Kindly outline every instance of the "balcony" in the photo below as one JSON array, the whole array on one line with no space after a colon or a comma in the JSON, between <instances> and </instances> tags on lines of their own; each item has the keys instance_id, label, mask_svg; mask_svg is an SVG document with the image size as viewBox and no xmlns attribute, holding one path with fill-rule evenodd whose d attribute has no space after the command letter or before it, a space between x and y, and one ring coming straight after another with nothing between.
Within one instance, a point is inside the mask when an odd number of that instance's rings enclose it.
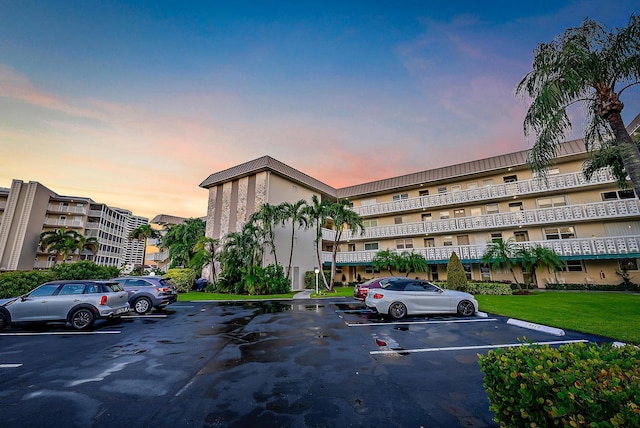
<instances>
[{"instance_id":1,"label":"balcony","mask_svg":"<svg viewBox=\"0 0 640 428\"><path fill-rule=\"evenodd\" d=\"M552 250L561 257L579 259L601 259L621 257L640 257L640 236L619 236L615 237L608 237L556 240L517 242L516 246L530 248L538 245ZM446 263L454 250L463 262L478 262L486 251L487 243L479 245L471 245L416 248L412 250L416 253L422 255L429 263ZM342 265L369 264L378 250L373 251L350 251L337 253L337 263ZM331 263L331 252L322 252L323 263Z\"/></svg>"},{"instance_id":2,"label":"balcony","mask_svg":"<svg viewBox=\"0 0 640 428\"><path fill-rule=\"evenodd\" d=\"M53 261L35 261L34 264L34 268L37 269L46 269L50 268L55 265L55 262Z\"/></svg>"},{"instance_id":3,"label":"balcony","mask_svg":"<svg viewBox=\"0 0 640 428\"><path fill-rule=\"evenodd\" d=\"M369 205L353 207L352 209L362 217L367 217L414 210L430 209L443 206L461 204L483 203L489 200L557 191L568 190L591 185L604 184L610 184L615 182L613 176L608 172L603 171L594 175L591 180L586 180L581 172L553 176L549 176L547 183L540 179L533 179L501 184L492 185L478 188L418 197Z\"/></svg>"},{"instance_id":4,"label":"balcony","mask_svg":"<svg viewBox=\"0 0 640 428\"><path fill-rule=\"evenodd\" d=\"M86 208L77 206L68 206L60 205L48 204L47 211L52 212L59 213L78 214L82 214L86 216L87 212Z\"/></svg>"},{"instance_id":5,"label":"balcony","mask_svg":"<svg viewBox=\"0 0 640 428\"><path fill-rule=\"evenodd\" d=\"M167 260L169 259L169 255L168 251L162 251L164 252L150 253L146 254L146 259L150 261L162 262Z\"/></svg>"},{"instance_id":6,"label":"balcony","mask_svg":"<svg viewBox=\"0 0 640 428\"><path fill-rule=\"evenodd\" d=\"M60 226L78 228L84 228L84 221L80 220L74 220L55 218L50 218L46 217L44 221L44 225L49 226Z\"/></svg>"},{"instance_id":7,"label":"balcony","mask_svg":"<svg viewBox=\"0 0 640 428\"><path fill-rule=\"evenodd\" d=\"M491 214L479 216L427 221L394 225L370 227L365 229L364 235L346 230L343 234L343 240L355 240L436 234L453 233L467 231L496 229L500 230L538 225L572 223L590 221L619 219L640 216L640 202L636 199L626 199L585 204L522 211Z\"/></svg>"}]
</instances>

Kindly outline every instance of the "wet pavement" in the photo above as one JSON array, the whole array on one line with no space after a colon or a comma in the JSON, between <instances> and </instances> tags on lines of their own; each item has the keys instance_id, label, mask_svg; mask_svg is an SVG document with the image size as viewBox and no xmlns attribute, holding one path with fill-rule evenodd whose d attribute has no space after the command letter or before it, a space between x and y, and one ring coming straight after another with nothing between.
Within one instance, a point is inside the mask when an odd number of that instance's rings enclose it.
<instances>
[{"instance_id":1,"label":"wet pavement","mask_svg":"<svg viewBox=\"0 0 640 428\"><path fill-rule=\"evenodd\" d=\"M361 303L348 299L174 304L166 312L147 317L134 316L118 325L99 325L93 334L81 335L61 326L36 331L25 328L5 329L0 337L0 422L3 427L45 426L98 427L127 425L135 427L191 426L198 427L483 427L496 426L489 411L477 357L495 346L532 341L606 340L570 332L561 337L508 324L502 317L414 317L394 324L367 310Z\"/></svg>"}]
</instances>

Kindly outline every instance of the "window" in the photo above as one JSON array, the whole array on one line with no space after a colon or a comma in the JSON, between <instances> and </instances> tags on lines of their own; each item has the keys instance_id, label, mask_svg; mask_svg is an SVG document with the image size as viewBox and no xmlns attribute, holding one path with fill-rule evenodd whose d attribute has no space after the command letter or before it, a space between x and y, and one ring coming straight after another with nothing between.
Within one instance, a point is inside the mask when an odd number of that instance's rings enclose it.
<instances>
[{"instance_id":1,"label":"window","mask_svg":"<svg viewBox=\"0 0 640 428\"><path fill-rule=\"evenodd\" d=\"M482 215L482 211L481 208L477 207L475 208L471 208L470 211L470 216L473 217L477 217Z\"/></svg>"},{"instance_id":2,"label":"window","mask_svg":"<svg viewBox=\"0 0 640 428\"><path fill-rule=\"evenodd\" d=\"M432 281L438 281L439 279L438 269L438 265L434 264L430 265L429 266L429 272L431 273L431 277Z\"/></svg>"},{"instance_id":3,"label":"window","mask_svg":"<svg viewBox=\"0 0 640 428\"><path fill-rule=\"evenodd\" d=\"M425 190L420 190L419 192L419 196L425 196L429 195L429 190L427 189Z\"/></svg>"},{"instance_id":4,"label":"window","mask_svg":"<svg viewBox=\"0 0 640 428\"><path fill-rule=\"evenodd\" d=\"M371 242L369 243L364 243L364 249L365 251L369 251L378 250L379 248L379 243L377 242Z\"/></svg>"},{"instance_id":5,"label":"window","mask_svg":"<svg viewBox=\"0 0 640 428\"><path fill-rule=\"evenodd\" d=\"M408 193L402 193L404 194L400 194L394 195L392 196L392 200L395 201L403 200L408 199Z\"/></svg>"},{"instance_id":6,"label":"window","mask_svg":"<svg viewBox=\"0 0 640 428\"><path fill-rule=\"evenodd\" d=\"M408 238L410 239L401 239L395 240L396 249L400 250L403 249L410 249L414 248L413 243L413 239Z\"/></svg>"},{"instance_id":7,"label":"window","mask_svg":"<svg viewBox=\"0 0 640 428\"><path fill-rule=\"evenodd\" d=\"M523 206L522 202L517 202L513 203L509 203L509 211L512 212L518 212L523 211Z\"/></svg>"},{"instance_id":8,"label":"window","mask_svg":"<svg viewBox=\"0 0 640 428\"><path fill-rule=\"evenodd\" d=\"M368 199L360 201L360 206L366 206L373 205L377 203L375 198L371 199Z\"/></svg>"},{"instance_id":9,"label":"window","mask_svg":"<svg viewBox=\"0 0 640 428\"><path fill-rule=\"evenodd\" d=\"M403 222L403 217L394 217L394 224L402 224Z\"/></svg>"},{"instance_id":10,"label":"window","mask_svg":"<svg viewBox=\"0 0 640 428\"><path fill-rule=\"evenodd\" d=\"M469 236L467 235L459 235L455 238L457 238L457 244L460 245L469 245Z\"/></svg>"},{"instance_id":11,"label":"window","mask_svg":"<svg viewBox=\"0 0 640 428\"><path fill-rule=\"evenodd\" d=\"M495 233L490 233L490 238L491 242L493 242L502 241L503 237L501 232L493 232Z\"/></svg>"},{"instance_id":12,"label":"window","mask_svg":"<svg viewBox=\"0 0 640 428\"><path fill-rule=\"evenodd\" d=\"M518 231L514 232L514 237L516 242L525 242L529 241L528 232L526 231Z\"/></svg>"},{"instance_id":13,"label":"window","mask_svg":"<svg viewBox=\"0 0 640 428\"><path fill-rule=\"evenodd\" d=\"M461 185L452 185L451 188L451 192L457 192L462 190L462 189Z\"/></svg>"},{"instance_id":14,"label":"window","mask_svg":"<svg viewBox=\"0 0 640 428\"><path fill-rule=\"evenodd\" d=\"M504 183L508 183L517 182L517 175L510 175L508 176L504 176L503 179Z\"/></svg>"},{"instance_id":15,"label":"window","mask_svg":"<svg viewBox=\"0 0 640 428\"><path fill-rule=\"evenodd\" d=\"M623 272L628 271L638 271L638 266L637 259L633 258L624 258L622 259L618 259L619 270Z\"/></svg>"},{"instance_id":16,"label":"window","mask_svg":"<svg viewBox=\"0 0 640 428\"><path fill-rule=\"evenodd\" d=\"M375 269L371 266L366 266L365 269L365 273L369 274L380 273L379 269Z\"/></svg>"},{"instance_id":17,"label":"window","mask_svg":"<svg viewBox=\"0 0 640 428\"><path fill-rule=\"evenodd\" d=\"M621 190L601 193L601 197L603 201L611 200L624 199L635 199L635 195L633 189L629 189L625 190Z\"/></svg>"},{"instance_id":18,"label":"window","mask_svg":"<svg viewBox=\"0 0 640 428\"><path fill-rule=\"evenodd\" d=\"M449 219L449 211L441 211L440 214L440 219Z\"/></svg>"},{"instance_id":19,"label":"window","mask_svg":"<svg viewBox=\"0 0 640 428\"><path fill-rule=\"evenodd\" d=\"M352 251L356 251L356 245L354 244L349 244L349 251L354 252Z\"/></svg>"},{"instance_id":20,"label":"window","mask_svg":"<svg viewBox=\"0 0 640 428\"><path fill-rule=\"evenodd\" d=\"M484 266L480 266L481 280L482 281L491 281L491 272L489 267Z\"/></svg>"},{"instance_id":21,"label":"window","mask_svg":"<svg viewBox=\"0 0 640 428\"><path fill-rule=\"evenodd\" d=\"M564 260L564 265L561 269L562 271L569 272L580 272L584 271L583 261L579 260L566 260L565 262Z\"/></svg>"},{"instance_id":22,"label":"window","mask_svg":"<svg viewBox=\"0 0 640 428\"><path fill-rule=\"evenodd\" d=\"M452 212L454 212L454 218L466 217L465 216L465 210L463 209L456 209Z\"/></svg>"},{"instance_id":23,"label":"window","mask_svg":"<svg viewBox=\"0 0 640 428\"><path fill-rule=\"evenodd\" d=\"M446 193L447 191L447 190L446 186L441 186L439 187L438 188L438 193Z\"/></svg>"},{"instance_id":24,"label":"window","mask_svg":"<svg viewBox=\"0 0 640 428\"><path fill-rule=\"evenodd\" d=\"M52 296L59 286L58 284L46 284L36 289L29 294L30 297L51 296Z\"/></svg>"},{"instance_id":25,"label":"window","mask_svg":"<svg viewBox=\"0 0 640 428\"><path fill-rule=\"evenodd\" d=\"M433 238L425 238L424 241L424 246L427 247L435 247L435 239Z\"/></svg>"},{"instance_id":26,"label":"window","mask_svg":"<svg viewBox=\"0 0 640 428\"><path fill-rule=\"evenodd\" d=\"M363 220L363 226L366 228L374 227L378 226L378 220L376 219L372 219L368 220Z\"/></svg>"},{"instance_id":27,"label":"window","mask_svg":"<svg viewBox=\"0 0 640 428\"><path fill-rule=\"evenodd\" d=\"M443 236L443 245L446 246L453 246L453 236L449 236L451 235L447 236Z\"/></svg>"},{"instance_id":28,"label":"window","mask_svg":"<svg viewBox=\"0 0 640 428\"><path fill-rule=\"evenodd\" d=\"M549 240L568 239L572 239L576 237L573 227L560 227L558 228L548 228L544 229L545 239Z\"/></svg>"},{"instance_id":29,"label":"window","mask_svg":"<svg viewBox=\"0 0 640 428\"><path fill-rule=\"evenodd\" d=\"M472 268L471 264L463 264L463 267L468 281L472 279Z\"/></svg>"},{"instance_id":30,"label":"window","mask_svg":"<svg viewBox=\"0 0 640 428\"><path fill-rule=\"evenodd\" d=\"M422 216L422 221L431 221L432 219L432 214L430 213L423 213Z\"/></svg>"},{"instance_id":31,"label":"window","mask_svg":"<svg viewBox=\"0 0 640 428\"><path fill-rule=\"evenodd\" d=\"M546 175L548 176L561 174L558 168L551 168L546 170ZM537 172L532 172L532 178L536 178L544 176L543 175Z\"/></svg>"},{"instance_id":32,"label":"window","mask_svg":"<svg viewBox=\"0 0 640 428\"><path fill-rule=\"evenodd\" d=\"M486 207L486 213L489 214L494 214L499 213L499 205L495 203L493 204L487 204Z\"/></svg>"},{"instance_id":33,"label":"window","mask_svg":"<svg viewBox=\"0 0 640 428\"><path fill-rule=\"evenodd\" d=\"M492 186L494 184L493 179L486 179L484 180L483 181L483 187L490 186Z\"/></svg>"},{"instance_id":34,"label":"window","mask_svg":"<svg viewBox=\"0 0 640 428\"><path fill-rule=\"evenodd\" d=\"M478 188L478 183L476 182L470 182L466 184L467 189L474 189Z\"/></svg>"},{"instance_id":35,"label":"window","mask_svg":"<svg viewBox=\"0 0 640 428\"><path fill-rule=\"evenodd\" d=\"M566 196L556 196L558 197L553 197L541 198L537 199L537 204L538 208L546 208L563 206L567 206Z\"/></svg>"},{"instance_id":36,"label":"window","mask_svg":"<svg viewBox=\"0 0 640 428\"><path fill-rule=\"evenodd\" d=\"M85 286L84 284L65 284L61 289L58 295L71 295L82 294L84 290Z\"/></svg>"}]
</instances>

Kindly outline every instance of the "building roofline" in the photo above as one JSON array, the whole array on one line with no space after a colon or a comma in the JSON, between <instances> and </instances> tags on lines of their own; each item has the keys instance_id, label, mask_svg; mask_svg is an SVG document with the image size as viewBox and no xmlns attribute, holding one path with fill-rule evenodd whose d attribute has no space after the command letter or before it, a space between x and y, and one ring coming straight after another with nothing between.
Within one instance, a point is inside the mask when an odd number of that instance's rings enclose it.
<instances>
[{"instance_id":1,"label":"building roofline","mask_svg":"<svg viewBox=\"0 0 640 428\"><path fill-rule=\"evenodd\" d=\"M317 191L326 196L336 198L336 189L304 173L269 156L264 156L248 162L212 174L199 185L203 188L209 188L227 182L265 171L269 171Z\"/></svg>"}]
</instances>

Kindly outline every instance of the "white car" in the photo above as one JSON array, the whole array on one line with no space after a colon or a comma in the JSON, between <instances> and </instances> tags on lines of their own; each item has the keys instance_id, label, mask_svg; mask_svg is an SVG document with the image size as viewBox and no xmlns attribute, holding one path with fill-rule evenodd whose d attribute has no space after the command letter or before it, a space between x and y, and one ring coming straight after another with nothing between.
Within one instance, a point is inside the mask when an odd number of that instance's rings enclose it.
<instances>
[{"instance_id":1,"label":"white car","mask_svg":"<svg viewBox=\"0 0 640 428\"><path fill-rule=\"evenodd\" d=\"M14 323L38 323L58 321L67 321L75 330L85 330L92 327L96 319L118 319L129 312L128 294L116 281L82 280L68 280L66 281L54 281L46 283L36 288L27 294L17 297L0 300L0 330Z\"/></svg>"},{"instance_id":2,"label":"white car","mask_svg":"<svg viewBox=\"0 0 640 428\"><path fill-rule=\"evenodd\" d=\"M394 319L400 319L408 315L453 313L462 316L470 316L478 312L478 303L471 294L458 291L444 290L425 280L413 280L408 279L384 283L379 289L370 290L365 300L365 305L381 314L389 316Z\"/></svg>"}]
</instances>

